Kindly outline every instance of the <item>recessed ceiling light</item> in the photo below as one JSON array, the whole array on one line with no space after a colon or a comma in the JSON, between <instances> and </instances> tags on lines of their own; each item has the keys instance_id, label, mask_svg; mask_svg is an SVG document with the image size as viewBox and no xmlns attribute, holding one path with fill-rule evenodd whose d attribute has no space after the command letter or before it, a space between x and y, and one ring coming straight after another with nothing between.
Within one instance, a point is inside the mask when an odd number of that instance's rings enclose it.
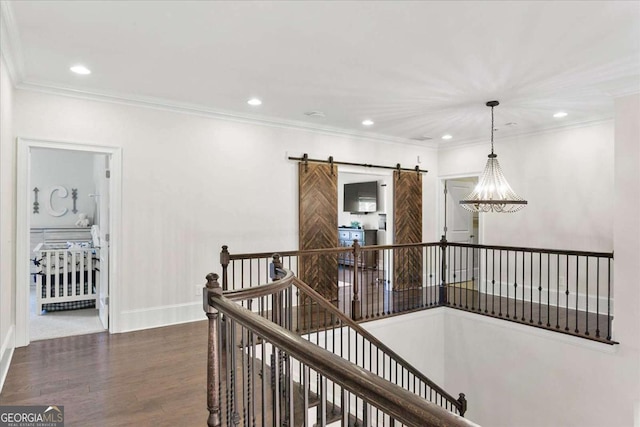
<instances>
[{"instance_id":1,"label":"recessed ceiling light","mask_svg":"<svg viewBox=\"0 0 640 427\"><path fill-rule=\"evenodd\" d=\"M445 140L449 140L453 138L452 135L448 134L446 134L442 136L442 139Z\"/></svg>"},{"instance_id":2,"label":"recessed ceiling light","mask_svg":"<svg viewBox=\"0 0 640 427\"><path fill-rule=\"evenodd\" d=\"M553 115L554 118L563 118L567 116L568 114L568 113L561 111L562 112L558 112Z\"/></svg>"},{"instance_id":3,"label":"recessed ceiling light","mask_svg":"<svg viewBox=\"0 0 640 427\"><path fill-rule=\"evenodd\" d=\"M91 74L91 71L86 67L82 65L76 65L71 67L70 66L70 70L76 74L85 75Z\"/></svg>"},{"instance_id":4,"label":"recessed ceiling light","mask_svg":"<svg viewBox=\"0 0 640 427\"><path fill-rule=\"evenodd\" d=\"M246 102L249 103L247 104L254 106L258 106L262 104L262 102L260 99L256 98L252 98Z\"/></svg>"},{"instance_id":5,"label":"recessed ceiling light","mask_svg":"<svg viewBox=\"0 0 640 427\"><path fill-rule=\"evenodd\" d=\"M366 119L362 121L362 125L366 126L370 126L374 124L374 121L370 119Z\"/></svg>"}]
</instances>

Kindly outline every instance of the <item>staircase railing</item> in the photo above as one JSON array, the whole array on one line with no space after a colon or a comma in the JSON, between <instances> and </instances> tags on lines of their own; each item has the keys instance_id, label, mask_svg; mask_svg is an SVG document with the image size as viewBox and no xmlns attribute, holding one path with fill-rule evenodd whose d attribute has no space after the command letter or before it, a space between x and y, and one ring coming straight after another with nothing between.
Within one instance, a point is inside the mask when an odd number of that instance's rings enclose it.
<instances>
[{"instance_id":1,"label":"staircase railing","mask_svg":"<svg viewBox=\"0 0 640 427\"><path fill-rule=\"evenodd\" d=\"M312 250L279 252L283 266L294 271L297 277L311 285L342 312L356 321L375 319L418 310L444 306L541 328L609 344L618 344L613 338L613 253L457 243L449 242L443 237L439 242L361 247L356 240L353 246ZM224 245L221 255L224 289L240 289L257 284L268 277L272 253L230 254Z\"/></svg>"},{"instance_id":2,"label":"staircase railing","mask_svg":"<svg viewBox=\"0 0 640 427\"><path fill-rule=\"evenodd\" d=\"M210 426L233 425L285 425L292 426L331 425L335 421L343 425L392 425L425 426L437 425L470 426L474 424L400 386L393 384L375 373L357 366L345 358L317 345L307 334L306 339L293 331L298 326L293 311L298 308L294 303L295 283L309 295L315 295L288 270L284 276L270 284L223 293L215 275L209 274L203 296L203 305L209 319L208 404ZM334 318L346 323L352 321L340 313L334 313Z\"/></svg>"}]
</instances>

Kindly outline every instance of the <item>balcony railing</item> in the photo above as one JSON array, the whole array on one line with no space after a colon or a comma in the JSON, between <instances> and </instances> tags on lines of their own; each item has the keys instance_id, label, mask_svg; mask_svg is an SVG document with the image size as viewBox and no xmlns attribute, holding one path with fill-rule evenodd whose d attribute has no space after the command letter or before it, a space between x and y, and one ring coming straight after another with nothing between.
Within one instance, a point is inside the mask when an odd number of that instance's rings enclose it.
<instances>
[{"instance_id":1,"label":"balcony railing","mask_svg":"<svg viewBox=\"0 0 640 427\"><path fill-rule=\"evenodd\" d=\"M613 253L453 243L443 239L439 242L361 247L356 240L352 247L279 252L283 266L292 271L345 314L358 321L376 319L412 311L445 306L610 344L618 344L613 338ZM221 254L223 289L241 289L256 285L268 277L272 253L230 254L226 245Z\"/></svg>"}]
</instances>

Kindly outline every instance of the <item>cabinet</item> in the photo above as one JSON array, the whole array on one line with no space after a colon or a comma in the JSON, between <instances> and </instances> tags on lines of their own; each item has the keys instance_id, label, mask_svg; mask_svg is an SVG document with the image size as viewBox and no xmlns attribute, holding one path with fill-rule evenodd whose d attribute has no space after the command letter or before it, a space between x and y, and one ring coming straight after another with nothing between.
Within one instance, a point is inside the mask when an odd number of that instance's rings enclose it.
<instances>
[{"instance_id":1,"label":"cabinet","mask_svg":"<svg viewBox=\"0 0 640 427\"><path fill-rule=\"evenodd\" d=\"M338 240L340 246L352 246L356 238L361 246L366 246L377 245L377 230L369 230L346 228L340 227L342 228L338 228ZM361 257L359 265L360 267L369 268L376 268L378 255L377 251L370 251L361 253ZM340 263L344 265L353 265L353 253L343 253L340 257Z\"/></svg>"}]
</instances>

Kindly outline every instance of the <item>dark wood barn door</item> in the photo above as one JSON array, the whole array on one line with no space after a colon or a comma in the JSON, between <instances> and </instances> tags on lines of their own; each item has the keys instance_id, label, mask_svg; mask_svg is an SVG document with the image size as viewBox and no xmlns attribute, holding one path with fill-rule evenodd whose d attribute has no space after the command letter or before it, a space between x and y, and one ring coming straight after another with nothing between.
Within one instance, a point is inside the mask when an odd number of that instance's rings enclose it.
<instances>
[{"instance_id":1,"label":"dark wood barn door","mask_svg":"<svg viewBox=\"0 0 640 427\"><path fill-rule=\"evenodd\" d=\"M394 244L413 243L422 243L422 175L418 173L394 171L394 194L393 198L394 208ZM408 248L406 249L395 249L394 254L394 271L393 290L397 291L422 287L422 248Z\"/></svg>"},{"instance_id":2,"label":"dark wood barn door","mask_svg":"<svg viewBox=\"0 0 640 427\"><path fill-rule=\"evenodd\" d=\"M338 201L338 172L336 167L328 164L300 162L299 167L299 250L327 248L334 248L338 246L338 221L337 217ZM338 259L337 254L328 255L300 257L298 276L305 282L330 301L336 302L338 298Z\"/></svg>"}]
</instances>

